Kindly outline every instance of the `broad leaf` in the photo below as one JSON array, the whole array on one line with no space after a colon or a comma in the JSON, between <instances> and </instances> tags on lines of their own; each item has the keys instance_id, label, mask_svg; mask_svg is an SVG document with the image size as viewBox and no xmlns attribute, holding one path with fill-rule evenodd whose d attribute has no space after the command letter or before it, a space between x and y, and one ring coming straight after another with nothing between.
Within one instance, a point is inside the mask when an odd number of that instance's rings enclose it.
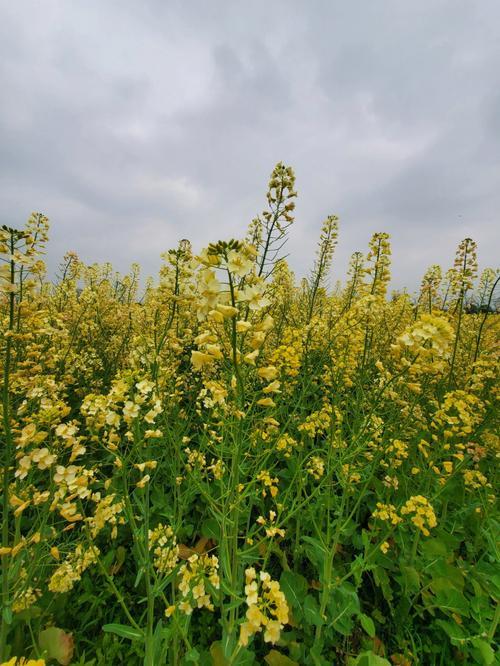
<instances>
[{"instance_id":1,"label":"broad leaf","mask_svg":"<svg viewBox=\"0 0 500 666\"><path fill-rule=\"evenodd\" d=\"M365 632L367 633L370 638L374 637L376 633L375 625L372 618L360 612L359 617L360 623Z\"/></svg>"},{"instance_id":2,"label":"broad leaf","mask_svg":"<svg viewBox=\"0 0 500 666\"><path fill-rule=\"evenodd\" d=\"M74 649L74 643L72 634L68 634L62 629L55 627L51 627L40 632L39 639L39 645L41 650L48 659L54 659L63 666L67 666L71 662Z\"/></svg>"},{"instance_id":3,"label":"broad leaf","mask_svg":"<svg viewBox=\"0 0 500 666\"><path fill-rule=\"evenodd\" d=\"M303 606L305 621L309 624L316 626L322 626L325 622L324 618L321 616L319 606L315 598L311 595L307 595L304 601L304 605Z\"/></svg>"},{"instance_id":4,"label":"broad leaf","mask_svg":"<svg viewBox=\"0 0 500 666\"><path fill-rule=\"evenodd\" d=\"M276 650L271 650L264 658L265 662L271 666L299 666L297 662L291 659L287 656L283 654Z\"/></svg>"},{"instance_id":5,"label":"broad leaf","mask_svg":"<svg viewBox=\"0 0 500 666\"><path fill-rule=\"evenodd\" d=\"M108 633L112 633L121 637L126 638L133 641L135 640L139 640L143 638L143 633L136 629L130 626L116 623L110 623L112 624L107 624L102 627L103 631Z\"/></svg>"},{"instance_id":6,"label":"broad leaf","mask_svg":"<svg viewBox=\"0 0 500 666\"><path fill-rule=\"evenodd\" d=\"M300 608L302 605L307 595L308 589L308 584L306 579L302 575L289 571L284 571L281 576L280 581L280 586L287 599L288 603L294 608Z\"/></svg>"},{"instance_id":7,"label":"broad leaf","mask_svg":"<svg viewBox=\"0 0 500 666\"><path fill-rule=\"evenodd\" d=\"M359 655L354 662L354 666L391 666L391 663L386 659L377 655L371 651L367 651Z\"/></svg>"}]
</instances>

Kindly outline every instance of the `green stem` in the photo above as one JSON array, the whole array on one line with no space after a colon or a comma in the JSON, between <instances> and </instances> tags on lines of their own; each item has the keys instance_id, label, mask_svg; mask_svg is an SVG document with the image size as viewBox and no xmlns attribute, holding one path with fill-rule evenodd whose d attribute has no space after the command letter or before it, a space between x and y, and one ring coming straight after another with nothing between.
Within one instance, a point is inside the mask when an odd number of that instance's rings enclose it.
<instances>
[{"instance_id":1,"label":"green stem","mask_svg":"<svg viewBox=\"0 0 500 666\"><path fill-rule=\"evenodd\" d=\"M10 399L9 384L12 348L12 336L14 325L15 294L12 290L9 295L9 324L7 337L3 377L2 399L4 436L5 440L3 477L2 490L2 548L9 548L9 529L10 525L9 514L9 493L11 460L13 453L13 442L10 418ZM9 606L9 574L11 558L8 554L2 557L2 590L1 594L2 604L2 614L0 632L0 661L4 661L6 657L6 648L7 636L10 619L8 612ZM12 288L15 283L15 263L11 258L10 265L10 284ZM13 231L11 232L10 243L11 256L13 255L15 247Z\"/></svg>"},{"instance_id":2,"label":"green stem","mask_svg":"<svg viewBox=\"0 0 500 666\"><path fill-rule=\"evenodd\" d=\"M134 619L129 611L122 594L117 587L112 577L108 572L99 555L96 556L96 561L109 586L112 591L131 625L137 630L143 633L142 629ZM84 522L84 531L90 547L95 547L94 542L89 532L88 526ZM80 509L83 514L83 507L80 502Z\"/></svg>"},{"instance_id":3,"label":"green stem","mask_svg":"<svg viewBox=\"0 0 500 666\"><path fill-rule=\"evenodd\" d=\"M144 550L144 558L145 578L147 601L147 618L145 654L144 666L155 666L154 661L155 657L154 650L154 639L153 635L154 629L154 603L155 599L154 592L151 585L151 580L149 562L149 546L148 542L149 528L149 483L146 488L144 510L144 541L145 545Z\"/></svg>"},{"instance_id":4,"label":"green stem","mask_svg":"<svg viewBox=\"0 0 500 666\"><path fill-rule=\"evenodd\" d=\"M233 650L235 638L235 628L238 610L235 604L238 587L238 538L240 498L238 489L240 476L241 448L242 436L242 419L238 416L234 438L234 452L232 460L230 475L230 491L228 495L229 507L229 531L227 560L228 566L228 574L231 589L230 602L230 608L226 628L227 634L224 643L227 656ZM237 381L237 402L240 409L244 407L244 386L238 362L236 321L234 316L231 321L231 340L233 365ZM228 270L231 301L232 306L236 308L236 296L232 276Z\"/></svg>"},{"instance_id":5,"label":"green stem","mask_svg":"<svg viewBox=\"0 0 500 666\"><path fill-rule=\"evenodd\" d=\"M497 285L500 280L500 277L498 277L493 286L490 292L489 298L484 315L480 324L476 341L475 352L474 351L473 363L475 363L479 355L481 341L483 329L487 319L489 312L493 295Z\"/></svg>"}]
</instances>

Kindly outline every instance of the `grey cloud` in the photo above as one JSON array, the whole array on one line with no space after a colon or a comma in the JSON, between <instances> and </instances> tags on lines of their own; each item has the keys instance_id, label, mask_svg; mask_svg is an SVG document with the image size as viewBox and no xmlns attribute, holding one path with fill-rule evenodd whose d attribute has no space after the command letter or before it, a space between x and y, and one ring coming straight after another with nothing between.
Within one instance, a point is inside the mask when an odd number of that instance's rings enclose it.
<instances>
[{"instance_id":1,"label":"grey cloud","mask_svg":"<svg viewBox=\"0 0 500 666\"><path fill-rule=\"evenodd\" d=\"M66 249L75 249L87 262L110 260L122 271L133 261L140 261L146 274L157 271L160 253L184 237L191 237L197 247L216 238L243 235L250 219L262 209L269 171L279 159L295 167L299 194L297 218L290 240L291 263L300 276L310 268L321 221L332 211L341 216L341 233L333 278L341 277L351 251L365 248L372 232L386 229L394 236L394 286L414 288L429 263L449 264L460 238L470 234L479 241L481 265L496 265L496 214L500 207L499 93L500 43L496 36L500 10L495 0L472 3L460 0L365 2L293 2L255 3L128 1L68 3L61 0L15 3L0 0L0 83L4 95L0 110L0 218L19 224L33 208L43 210L53 222L48 261L53 268Z\"/></svg>"}]
</instances>

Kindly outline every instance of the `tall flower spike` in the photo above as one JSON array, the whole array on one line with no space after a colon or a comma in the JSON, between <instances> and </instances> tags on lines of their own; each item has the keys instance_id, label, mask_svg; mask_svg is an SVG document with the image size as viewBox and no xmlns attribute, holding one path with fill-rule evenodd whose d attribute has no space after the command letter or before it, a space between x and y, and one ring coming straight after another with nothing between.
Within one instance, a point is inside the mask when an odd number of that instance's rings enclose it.
<instances>
[{"instance_id":1,"label":"tall flower spike","mask_svg":"<svg viewBox=\"0 0 500 666\"><path fill-rule=\"evenodd\" d=\"M330 215L324 223L322 228L317 250L317 255L314 267L309 283L309 304L308 321L310 321L314 312L314 308L319 289L323 286L326 281L331 265L334 251L337 243L338 233L338 217L334 215Z\"/></svg>"},{"instance_id":2,"label":"tall flower spike","mask_svg":"<svg viewBox=\"0 0 500 666\"><path fill-rule=\"evenodd\" d=\"M349 310L351 306L362 294L364 284L363 281L365 273L364 261L364 257L362 252L357 251L352 254L349 262L348 273L347 272L348 278L344 294L345 310Z\"/></svg>"},{"instance_id":3,"label":"tall flower spike","mask_svg":"<svg viewBox=\"0 0 500 666\"><path fill-rule=\"evenodd\" d=\"M385 233L375 233L372 237L369 246L369 251L366 258L368 266L367 272L371 277L371 284L370 293L385 299L387 293L387 289L390 279L390 261L391 251L389 238L389 234Z\"/></svg>"},{"instance_id":4,"label":"tall flower spike","mask_svg":"<svg viewBox=\"0 0 500 666\"><path fill-rule=\"evenodd\" d=\"M424 308L430 315L433 309L438 305L437 301L442 279L442 271L440 266L436 264L429 267L422 279L418 303L419 307Z\"/></svg>"},{"instance_id":5,"label":"tall flower spike","mask_svg":"<svg viewBox=\"0 0 500 666\"><path fill-rule=\"evenodd\" d=\"M258 247L259 254L257 262L258 268L258 275L266 277L272 273L276 264L282 257L279 256L281 250L286 243L288 230L294 220L293 212L295 208L294 198L298 195L294 189L295 183L295 176L292 168L279 162L275 167L271 175L267 195L268 209L262 213L262 230L258 232L263 236Z\"/></svg>"}]
</instances>

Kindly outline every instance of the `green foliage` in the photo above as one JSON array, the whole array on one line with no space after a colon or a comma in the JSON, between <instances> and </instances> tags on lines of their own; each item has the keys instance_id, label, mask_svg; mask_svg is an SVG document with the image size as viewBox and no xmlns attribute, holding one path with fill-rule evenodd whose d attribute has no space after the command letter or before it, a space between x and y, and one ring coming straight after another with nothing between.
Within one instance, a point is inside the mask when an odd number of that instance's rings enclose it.
<instances>
[{"instance_id":1,"label":"green foliage","mask_svg":"<svg viewBox=\"0 0 500 666\"><path fill-rule=\"evenodd\" d=\"M469 238L460 245L456 263L443 282L441 268L433 266L425 275L418 299L403 293L387 298L391 252L387 233L374 234L367 255L354 253L345 287L328 291L328 275L337 237L337 219L330 216L322 229L315 268L298 287L280 252L294 217L294 172L280 162L270 177L267 210L252 223L246 240L217 241L195 256L187 240L165 254L159 282L138 295L138 268L120 277L108 266L84 266L74 254L66 257L55 285L46 281L40 256L46 239L46 218L35 214L24 231L1 229L0 318L2 329L2 509L0 662L17 656L76 666L142 665L273 666L313 665L400 666L497 663L500 586L498 542L498 316L491 311L498 273L484 273L475 297L476 247ZM471 315L469 305L475 301L486 308Z\"/></svg>"}]
</instances>

